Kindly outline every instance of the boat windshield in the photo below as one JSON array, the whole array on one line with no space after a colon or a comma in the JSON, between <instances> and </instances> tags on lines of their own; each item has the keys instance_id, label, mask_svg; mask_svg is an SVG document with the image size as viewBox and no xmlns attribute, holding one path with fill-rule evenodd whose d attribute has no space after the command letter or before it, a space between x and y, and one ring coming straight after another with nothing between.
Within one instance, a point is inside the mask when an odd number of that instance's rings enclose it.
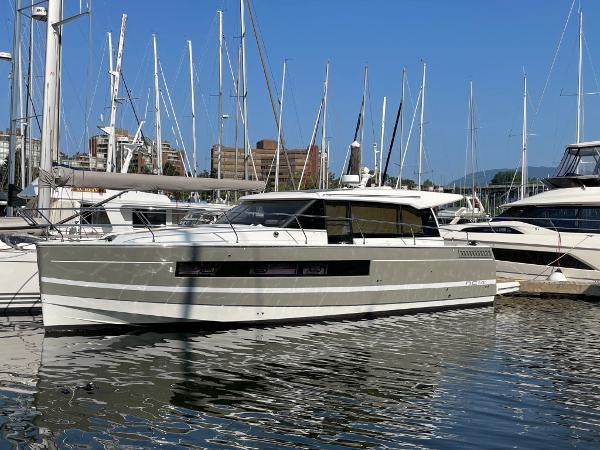
<instances>
[{"instance_id":1,"label":"boat windshield","mask_svg":"<svg viewBox=\"0 0 600 450\"><path fill-rule=\"evenodd\" d=\"M557 169L554 177L600 175L600 146L596 146L587 148L570 147L566 150L562 160Z\"/></svg>"},{"instance_id":2,"label":"boat windshield","mask_svg":"<svg viewBox=\"0 0 600 450\"><path fill-rule=\"evenodd\" d=\"M261 225L268 227L285 227L291 222L296 220L296 216L305 210L312 200L272 200L268 201L247 201L235 207L219 218L216 223L223 224Z\"/></svg>"}]
</instances>

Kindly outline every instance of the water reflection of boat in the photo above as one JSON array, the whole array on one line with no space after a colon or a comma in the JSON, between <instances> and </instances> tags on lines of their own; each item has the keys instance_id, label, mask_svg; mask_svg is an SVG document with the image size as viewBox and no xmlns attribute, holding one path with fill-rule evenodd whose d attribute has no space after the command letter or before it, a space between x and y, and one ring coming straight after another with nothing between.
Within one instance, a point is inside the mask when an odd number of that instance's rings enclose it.
<instances>
[{"instance_id":1,"label":"water reflection of boat","mask_svg":"<svg viewBox=\"0 0 600 450\"><path fill-rule=\"evenodd\" d=\"M37 413L32 406L37 383L41 357L41 347L44 334L40 317L0 317L0 328L1 359L0 368L0 448L25 448L30 441L35 441L37 432L32 423L33 419Z\"/></svg>"},{"instance_id":2,"label":"water reflection of boat","mask_svg":"<svg viewBox=\"0 0 600 450\"><path fill-rule=\"evenodd\" d=\"M197 443L202 436L186 436L190 429L203 429L206 436L218 435L225 441L233 434L254 434L252 427L269 427L268 440L289 434L303 436L318 447L319 438L309 438L309 429L317 426L326 436L349 432L375 436L379 433L370 427L388 426L391 416L397 422L409 424L415 433L430 434L432 429L414 418L435 416L431 403L424 401L435 397L445 364L461 364L466 355L474 355L490 344L491 334L475 332L472 340L436 339L459 323L463 326L489 328L493 320L490 310L475 310L471 313L413 317L407 316L365 321L232 330L206 334L146 334L109 337L62 336L45 338L35 406L40 414L35 421L47 442L73 439L74 429L79 443L93 437L112 439L126 436L138 445L146 439L160 438L164 442ZM97 436L99 426L106 429L105 434ZM427 335L434 336L435 343L422 338Z\"/></svg>"}]
</instances>

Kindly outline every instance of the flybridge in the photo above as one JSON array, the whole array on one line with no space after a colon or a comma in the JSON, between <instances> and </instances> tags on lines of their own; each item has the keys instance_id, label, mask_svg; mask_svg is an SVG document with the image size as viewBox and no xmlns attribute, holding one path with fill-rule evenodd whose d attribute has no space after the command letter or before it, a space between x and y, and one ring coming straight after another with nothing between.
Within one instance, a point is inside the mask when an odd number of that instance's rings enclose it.
<instances>
[{"instance_id":1,"label":"flybridge","mask_svg":"<svg viewBox=\"0 0 600 450\"><path fill-rule=\"evenodd\" d=\"M557 188L588 186L600 186L600 141L591 141L574 144L567 146L563 157L556 171L555 175L544 180L550 187Z\"/></svg>"}]
</instances>

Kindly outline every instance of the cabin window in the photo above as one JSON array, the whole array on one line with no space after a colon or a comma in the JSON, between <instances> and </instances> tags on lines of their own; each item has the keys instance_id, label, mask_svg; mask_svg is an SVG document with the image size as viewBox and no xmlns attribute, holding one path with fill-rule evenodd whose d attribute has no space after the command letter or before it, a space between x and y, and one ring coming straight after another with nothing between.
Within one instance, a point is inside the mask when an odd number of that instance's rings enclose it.
<instances>
[{"instance_id":1,"label":"cabin window","mask_svg":"<svg viewBox=\"0 0 600 450\"><path fill-rule=\"evenodd\" d=\"M324 202L320 200L316 200L311 203L299 214L297 214L297 220L289 221L288 228L298 228L298 223L303 229L312 230L326 230L325 217L325 211Z\"/></svg>"},{"instance_id":2,"label":"cabin window","mask_svg":"<svg viewBox=\"0 0 600 450\"><path fill-rule=\"evenodd\" d=\"M348 205L344 202L327 202L326 207L328 239L330 243L353 242L351 238L377 238L439 236L439 231L433 213L431 209L419 210L409 206L384 203L366 202L352 202Z\"/></svg>"},{"instance_id":3,"label":"cabin window","mask_svg":"<svg viewBox=\"0 0 600 450\"><path fill-rule=\"evenodd\" d=\"M110 221L108 217L107 213L104 207L100 206L95 206L91 204L83 204L81 211L81 223L91 225L110 225Z\"/></svg>"},{"instance_id":4,"label":"cabin window","mask_svg":"<svg viewBox=\"0 0 600 450\"><path fill-rule=\"evenodd\" d=\"M132 209L132 222L133 226L137 228L141 227L154 226L162 226L166 225L166 210L139 209Z\"/></svg>"},{"instance_id":5,"label":"cabin window","mask_svg":"<svg viewBox=\"0 0 600 450\"><path fill-rule=\"evenodd\" d=\"M488 226L482 226L480 227L473 227L465 228L461 230L462 232L473 233L489 233L512 234L522 234L521 232L511 227L507 227L501 226L503 227L495 226L492 227Z\"/></svg>"},{"instance_id":6,"label":"cabin window","mask_svg":"<svg viewBox=\"0 0 600 450\"><path fill-rule=\"evenodd\" d=\"M327 202L325 210L326 216L328 243L353 243L352 232L349 217L349 210L347 202Z\"/></svg>"},{"instance_id":7,"label":"cabin window","mask_svg":"<svg viewBox=\"0 0 600 450\"><path fill-rule=\"evenodd\" d=\"M402 209L402 214L401 218L402 226L402 234L405 236L422 236L424 233L422 225L422 219L419 211L410 207L404 206Z\"/></svg>"},{"instance_id":8,"label":"cabin window","mask_svg":"<svg viewBox=\"0 0 600 450\"><path fill-rule=\"evenodd\" d=\"M295 217L309 204L310 200L273 200L269 201L247 201L233 208L218 219L216 223L223 224L261 225L268 227L285 227L289 224L296 221Z\"/></svg>"},{"instance_id":9,"label":"cabin window","mask_svg":"<svg viewBox=\"0 0 600 450\"><path fill-rule=\"evenodd\" d=\"M510 207L504 211L494 218L493 217L492 221L501 220L511 220L520 218L526 208L524 207Z\"/></svg>"},{"instance_id":10,"label":"cabin window","mask_svg":"<svg viewBox=\"0 0 600 450\"><path fill-rule=\"evenodd\" d=\"M581 232L600 232L600 207L584 207L579 209L578 220L578 226Z\"/></svg>"},{"instance_id":11,"label":"cabin window","mask_svg":"<svg viewBox=\"0 0 600 450\"><path fill-rule=\"evenodd\" d=\"M553 230L567 232L595 232L600 230L600 207L594 206L585 207L567 206L553 206L549 207L541 206L530 206L526 207L511 207L492 221L512 219Z\"/></svg>"},{"instance_id":12,"label":"cabin window","mask_svg":"<svg viewBox=\"0 0 600 450\"><path fill-rule=\"evenodd\" d=\"M175 225L180 224L186 216L189 211L190 210L184 209L173 209L171 213L172 213L172 216L171 223Z\"/></svg>"},{"instance_id":13,"label":"cabin window","mask_svg":"<svg viewBox=\"0 0 600 450\"><path fill-rule=\"evenodd\" d=\"M420 210L420 212L423 228L423 235L429 237L439 237L439 231L437 223L434 214L432 210L428 208L429 209Z\"/></svg>"},{"instance_id":14,"label":"cabin window","mask_svg":"<svg viewBox=\"0 0 600 450\"><path fill-rule=\"evenodd\" d=\"M396 237L400 234L399 215L400 210L397 205L389 204L355 203L351 203L352 219L352 230L354 238L369 237Z\"/></svg>"}]
</instances>

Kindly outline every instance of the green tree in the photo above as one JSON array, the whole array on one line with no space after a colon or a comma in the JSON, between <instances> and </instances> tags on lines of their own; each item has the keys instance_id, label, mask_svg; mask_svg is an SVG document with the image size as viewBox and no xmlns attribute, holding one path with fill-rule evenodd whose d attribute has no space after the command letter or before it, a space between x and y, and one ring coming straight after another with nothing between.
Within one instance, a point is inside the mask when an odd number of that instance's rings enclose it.
<instances>
[{"instance_id":1,"label":"green tree","mask_svg":"<svg viewBox=\"0 0 600 450\"><path fill-rule=\"evenodd\" d=\"M520 171L515 172L514 170L506 170L502 171L498 171L489 183L493 185L498 184L509 184L513 183L520 184L521 182L521 175Z\"/></svg>"},{"instance_id":2,"label":"green tree","mask_svg":"<svg viewBox=\"0 0 600 450\"><path fill-rule=\"evenodd\" d=\"M170 176L179 176L180 174L176 167L173 165L171 161L168 161L164 164L163 169L163 175Z\"/></svg>"},{"instance_id":3,"label":"green tree","mask_svg":"<svg viewBox=\"0 0 600 450\"><path fill-rule=\"evenodd\" d=\"M151 168L147 165L143 165L140 170L141 175L142 174L146 174L149 175L153 174L153 172Z\"/></svg>"}]
</instances>

